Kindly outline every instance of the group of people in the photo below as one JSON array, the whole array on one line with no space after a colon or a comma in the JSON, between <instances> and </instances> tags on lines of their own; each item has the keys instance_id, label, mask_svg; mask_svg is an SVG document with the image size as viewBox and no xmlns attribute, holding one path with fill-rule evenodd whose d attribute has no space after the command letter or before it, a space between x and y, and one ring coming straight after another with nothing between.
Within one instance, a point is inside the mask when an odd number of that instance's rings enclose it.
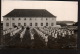
<instances>
[{"instance_id":1,"label":"group of people","mask_svg":"<svg viewBox=\"0 0 80 54\"><path fill-rule=\"evenodd\" d=\"M22 39L24 36L26 29L25 27L22 32L20 34L21 42L22 40Z\"/></svg>"},{"instance_id":2,"label":"group of people","mask_svg":"<svg viewBox=\"0 0 80 54\"><path fill-rule=\"evenodd\" d=\"M7 33L10 32L10 36L12 36L19 32L20 30L23 30L19 33L20 35L19 37L21 41L22 42L24 38L23 38L26 33L24 33L28 31L28 33L30 33L30 38L31 38L32 42L36 42L34 41L36 38L34 37L39 36L41 41L43 41L41 43L44 42L45 45L47 46L50 46L51 47L52 45L49 45L49 44L52 44L52 42L54 42L54 45L57 45L55 43L57 43L57 41L59 42L60 40L63 41L65 43L66 41L69 42L69 41L67 41L68 40L75 35L74 34L76 33L74 31L73 29L68 29L68 28L35 27L35 28L31 28L29 29L29 28L24 28L23 26L22 28L18 28L18 29L17 28L14 28L10 30L7 30ZM36 32L38 35L35 35ZM33 30L35 30L34 32ZM67 40L66 40L67 37ZM26 31L26 30L28 30ZM37 31L35 32L35 31ZM5 33L4 33L5 34ZM28 35L29 36L29 35ZM27 39L27 38L26 38ZM61 43L61 42L60 43Z\"/></svg>"},{"instance_id":3,"label":"group of people","mask_svg":"<svg viewBox=\"0 0 80 54\"><path fill-rule=\"evenodd\" d=\"M8 28L10 29L3 30L3 35L5 35L14 31L18 29L16 28Z\"/></svg>"},{"instance_id":4,"label":"group of people","mask_svg":"<svg viewBox=\"0 0 80 54\"><path fill-rule=\"evenodd\" d=\"M44 39L46 44L46 46L49 38L50 36L53 40L54 38L56 42L57 39L59 39L63 38L61 39L65 38L69 38L74 35L74 30L67 29L63 28L49 28L51 27L46 28L42 27L44 28L35 28L35 29L41 38L42 36L42 39Z\"/></svg>"}]
</instances>

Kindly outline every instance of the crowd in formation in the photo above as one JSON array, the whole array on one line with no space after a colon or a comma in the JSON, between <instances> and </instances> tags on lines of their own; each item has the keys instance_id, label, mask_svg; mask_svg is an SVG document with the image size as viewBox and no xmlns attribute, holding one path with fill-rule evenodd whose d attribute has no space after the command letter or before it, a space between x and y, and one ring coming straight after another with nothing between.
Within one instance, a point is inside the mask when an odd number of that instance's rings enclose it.
<instances>
[{"instance_id":1,"label":"crowd in formation","mask_svg":"<svg viewBox=\"0 0 80 54\"><path fill-rule=\"evenodd\" d=\"M58 29L54 28L56 29L52 28L37 28L35 29L42 38L45 39L45 42L48 42L48 37L50 36L56 39L57 38L61 39L59 38L63 37L63 38L67 36L70 38L72 34L73 36L74 34L74 30L62 29L56 28Z\"/></svg>"},{"instance_id":2,"label":"crowd in formation","mask_svg":"<svg viewBox=\"0 0 80 54\"><path fill-rule=\"evenodd\" d=\"M74 29L68 29L69 28L35 27L35 28L30 28L30 29L27 29L27 28L22 28L22 27L18 28L17 27L16 28L12 28L12 29L11 28L7 30L5 30L3 31L3 36L5 36L4 40L6 41L8 39L8 42L9 40L13 40L14 39L15 42L15 39L16 39L16 42L15 43L19 40L18 44L20 42L23 43L24 42L24 45L23 46L26 45L27 46L25 43L29 43L27 42L27 39L28 41L30 40L31 43L30 43L30 47L35 49L37 47L38 48L38 47L47 48L47 49L62 49L63 48L65 49L67 47L67 48L70 48L70 46L75 46L76 43L76 39L74 37L75 35ZM28 38L25 37L30 37L30 39L28 40ZM9 45L10 42L7 45ZM37 43L37 42L40 42L40 43ZM37 46L37 45L40 45L40 46ZM29 33L28 35L27 33ZM8 38L6 38L7 36ZM9 37L11 37L9 38ZM14 38L15 37L15 39ZM18 37L16 38L16 37ZM17 39L17 38L19 38ZM43 44L41 45L41 44ZM24 39L25 39L25 40ZM36 43L37 43L37 44Z\"/></svg>"}]
</instances>

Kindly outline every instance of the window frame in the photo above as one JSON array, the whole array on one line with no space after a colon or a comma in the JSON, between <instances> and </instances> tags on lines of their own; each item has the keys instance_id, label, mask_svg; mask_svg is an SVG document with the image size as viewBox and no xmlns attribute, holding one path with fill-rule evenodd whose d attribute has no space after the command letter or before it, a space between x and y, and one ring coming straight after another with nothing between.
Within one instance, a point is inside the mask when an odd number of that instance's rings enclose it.
<instances>
[{"instance_id":1,"label":"window frame","mask_svg":"<svg viewBox=\"0 0 80 54\"><path fill-rule=\"evenodd\" d=\"M6 26L9 26L9 23L6 23Z\"/></svg>"},{"instance_id":2,"label":"window frame","mask_svg":"<svg viewBox=\"0 0 80 54\"><path fill-rule=\"evenodd\" d=\"M26 23L24 23L24 26L26 26Z\"/></svg>"},{"instance_id":3,"label":"window frame","mask_svg":"<svg viewBox=\"0 0 80 54\"><path fill-rule=\"evenodd\" d=\"M30 26L32 26L32 23L30 23Z\"/></svg>"},{"instance_id":4,"label":"window frame","mask_svg":"<svg viewBox=\"0 0 80 54\"><path fill-rule=\"evenodd\" d=\"M16 25L14 24L16 23L12 23L12 26Z\"/></svg>"},{"instance_id":5,"label":"window frame","mask_svg":"<svg viewBox=\"0 0 80 54\"><path fill-rule=\"evenodd\" d=\"M48 26L48 23L46 23L46 26Z\"/></svg>"},{"instance_id":6,"label":"window frame","mask_svg":"<svg viewBox=\"0 0 80 54\"><path fill-rule=\"evenodd\" d=\"M21 26L21 23L18 23L18 26Z\"/></svg>"},{"instance_id":7,"label":"window frame","mask_svg":"<svg viewBox=\"0 0 80 54\"><path fill-rule=\"evenodd\" d=\"M54 26L54 23L51 23L51 26Z\"/></svg>"},{"instance_id":8,"label":"window frame","mask_svg":"<svg viewBox=\"0 0 80 54\"><path fill-rule=\"evenodd\" d=\"M35 23L35 26L38 26L38 23Z\"/></svg>"},{"instance_id":9,"label":"window frame","mask_svg":"<svg viewBox=\"0 0 80 54\"><path fill-rule=\"evenodd\" d=\"M41 23L41 26L43 26L43 23Z\"/></svg>"}]
</instances>

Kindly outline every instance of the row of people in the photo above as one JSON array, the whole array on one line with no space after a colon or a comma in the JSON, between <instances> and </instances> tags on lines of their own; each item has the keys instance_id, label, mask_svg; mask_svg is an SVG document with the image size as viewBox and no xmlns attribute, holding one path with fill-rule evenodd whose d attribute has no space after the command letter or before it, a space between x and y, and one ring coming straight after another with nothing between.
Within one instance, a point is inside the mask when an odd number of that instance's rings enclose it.
<instances>
[{"instance_id":1,"label":"row of people","mask_svg":"<svg viewBox=\"0 0 80 54\"><path fill-rule=\"evenodd\" d=\"M21 29L22 28L17 28L19 29L16 29L11 32L10 31L10 36L12 36L19 32Z\"/></svg>"},{"instance_id":2,"label":"row of people","mask_svg":"<svg viewBox=\"0 0 80 54\"><path fill-rule=\"evenodd\" d=\"M57 28L58 29L50 28L45 28L47 29L43 28L37 28L35 29L42 38L45 39L45 42L48 42L48 36L51 36L55 38L64 37L69 36L69 39L71 35L74 35L74 30L65 29Z\"/></svg>"},{"instance_id":3,"label":"row of people","mask_svg":"<svg viewBox=\"0 0 80 54\"><path fill-rule=\"evenodd\" d=\"M8 29L3 31L3 35L5 35L17 29L18 28L10 28Z\"/></svg>"},{"instance_id":4,"label":"row of people","mask_svg":"<svg viewBox=\"0 0 80 54\"><path fill-rule=\"evenodd\" d=\"M21 41L22 41L22 37L23 38L26 31L26 28L24 28L24 29L20 34Z\"/></svg>"},{"instance_id":5,"label":"row of people","mask_svg":"<svg viewBox=\"0 0 80 54\"><path fill-rule=\"evenodd\" d=\"M46 34L44 33L38 29L36 28L34 28L37 32L39 36L43 39L46 45L47 45L48 39L48 35L44 35Z\"/></svg>"},{"instance_id":6,"label":"row of people","mask_svg":"<svg viewBox=\"0 0 80 54\"><path fill-rule=\"evenodd\" d=\"M33 28L31 28L29 32L30 34L31 40L34 40L34 35Z\"/></svg>"}]
</instances>

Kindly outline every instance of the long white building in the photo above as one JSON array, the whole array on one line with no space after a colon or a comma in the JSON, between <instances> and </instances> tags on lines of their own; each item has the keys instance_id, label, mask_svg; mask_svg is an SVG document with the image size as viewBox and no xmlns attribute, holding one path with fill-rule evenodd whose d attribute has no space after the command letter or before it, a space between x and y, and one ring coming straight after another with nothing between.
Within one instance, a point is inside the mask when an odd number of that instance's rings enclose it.
<instances>
[{"instance_id":1,"label":"long white building","mask_svg":"<svg viewBox=\"0 0 80 54\"><path fill-rule=\"evenodd\" d=\"M44 9L15 9L13 10L4 16L3 17L3 30L11 28L13 28L13 25L19 26L23 26L28 27L26 26L33 27L41 27L45 26L50 27L48 26L55 27L56 25L56 16L52 15L51 13Z\"/></svg>"}]
</instances>

